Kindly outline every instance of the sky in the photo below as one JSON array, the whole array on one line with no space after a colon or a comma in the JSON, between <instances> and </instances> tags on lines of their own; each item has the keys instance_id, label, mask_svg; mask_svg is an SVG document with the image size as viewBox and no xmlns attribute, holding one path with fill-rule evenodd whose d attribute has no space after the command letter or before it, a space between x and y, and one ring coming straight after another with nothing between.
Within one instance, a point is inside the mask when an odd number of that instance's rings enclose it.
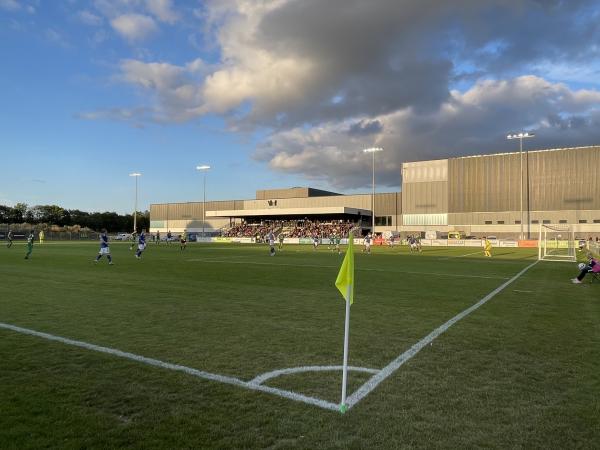
<instances>
[{"instance_id":1,"label":"sky","mask_svg":"<svg viewBox=\"0 0 600 450\"><path fill-rule=\"evenodd\" d=\"M138 209L147 209L151 203L212 200L253 198L257 189L309 186L344 193L371 192L371 159L362 149L377 146L385 150L375 155L377 192L400 191L400 165L404 162L477 154L518 151L518 141L505 139L507 134L524 130L537 134L523 143L527 150L600 144L600 3L594 0L315 0L0 0L0 204L52 204L89 211L131 212L135 199L135 179L128 174L139 171ZM205 174L194 169L203 163L212 166Z\"/></svg>"}]
</instances>

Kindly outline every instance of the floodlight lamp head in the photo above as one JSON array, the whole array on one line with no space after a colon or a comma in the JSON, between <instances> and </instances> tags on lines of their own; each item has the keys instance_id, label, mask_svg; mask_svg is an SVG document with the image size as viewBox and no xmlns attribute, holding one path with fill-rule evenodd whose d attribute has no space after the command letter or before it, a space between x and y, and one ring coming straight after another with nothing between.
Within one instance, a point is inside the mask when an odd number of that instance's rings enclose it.
<instances>
[{"instance_id":1,"label":"floodlight lamp head","mask_svg":"<svg viewBox=\"0 0 600 450\"><path fill-rule=\"evenodd\" d=\"M129 176L132 177L137 177L141 176L141 173L133 172L135 173L130 173Z\"/></svg>"},{"instance_id":2,"label":"floodlight lamp head","mask_svg":"<svg viewBox=\"0 0 600 450\"><path fill-rule=\"evenodd\" d=\"M371 147L373 148L368 148L363 150L364 153L372 153L379 152L383 151L383 148L379 147Z\"/></svg>"},{"instance_id":3,"label":"floodlight lamp head","mask_svg":"<svg viewBox=\"0 0 600 450\"><path fill-rule=\"evenodd\" d=\"M534 133L528 132L519 132L521 133L509 134L507 135L507 139L520 139L534 137L535 135Z\"/></svg>"},{"instance_id":4,"label":"floodlight lamp head","mask_svg":"<svg viewBox=\"0 0 600 450\"><path fill-rule=\"evenodd\" d=\"M197 167L196 165L196 170L202 171L203 170L207 170L211 168L211 166L207 165L198 165Z\"/></svg>"}]
</instances>

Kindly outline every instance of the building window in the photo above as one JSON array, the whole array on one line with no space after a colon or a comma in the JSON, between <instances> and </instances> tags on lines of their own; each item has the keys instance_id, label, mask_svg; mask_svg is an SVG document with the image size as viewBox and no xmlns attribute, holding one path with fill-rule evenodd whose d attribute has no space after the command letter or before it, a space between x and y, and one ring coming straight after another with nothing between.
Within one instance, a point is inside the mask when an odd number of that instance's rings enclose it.
<instances>
[{"instance_id":1,"label":"building window","mask_svg":"<svg viewBox=\"0 0 600 450\"><path fill-rule=\"evenodd\" d=\"M567 220L562 219L564 220L559 220L559 224L564 224L568 223Z\"/></svg>"},{"instance_id":2,"label":"building window","mask_svg":"<svg viewBox=\"0 0 600 450\"><path fill-rule=\"evenodd\" d=\"M532 220L531 223L534 224L539 224L539 220Z\"/></svg>"},{"instance_id":3,"label":"building window","mask_svg":"<svg viewBox=\"0 0 600 450\"><path fill-rule=\"evenodd\" d=\"M376 216L375 219L375 225L378 226L391 226L392 224L392 216Z\"/></svg>"},{"instance_id":4,"label":"building window","mask_svg":"<svg viewBox=\"0 0 600 450\"><path fill-rule=\"evenodd\" d=\"M521 220L515 220L515 222L513 223L517 224L521 224Z\"/></svg>"},{"instance_id":5,"label":"building window","mask_svg":"<svg viewBox=\"0 0 600 450\"><path fill-rule=\"evenodd\" d=\"M593 223L600 223L600 219L595 219L594 218Z\"/></svg>"},{"instance_id":6,"label":"building window","mask_svg":"<svg viewBox=\"0 0 600 450\"><path fill-rule=\"evenodd\" d=\"M448 225L448 214L403 214L402 219L404 225Z\"/></svg>"},{"instance_id":7,"label":"building window","mask_svg":"<svg viewBox=\"0 0 600 450\"><path fill-rule=\"evenodd\" d=\"M491 225L492 223L492 221L485 221L484 223L487 225Z\"/></svg>"},{"instance_id":8,"label":"building window","mask_svg":"<svg viewBox=\"0 0 600 450\"><path fill-rule=\"evenodd\" d=\"M501 220L497 221L497 224L503 224L506 222L502 220L500 221Z\"/></svg>"},{"instance_id":9,"label":"building window","mask_svg":"<svg viewBox=\"0 0 600 450\"><path fill-rule=\"evenodd\" d=\"M580 224L584 224L587 223L587 220L583 219L581 219L578 221Z\"/></svg>"},{"instance_id":10,"label":"building window","mask_svg":"<svg viewBox=\"0 0 600 450\"><path fill-rule=\"evenodd\" d=\"M549 220L545 219L541 222L544 224L549 224L552 222Z\"/></svg>"}]
</instances>

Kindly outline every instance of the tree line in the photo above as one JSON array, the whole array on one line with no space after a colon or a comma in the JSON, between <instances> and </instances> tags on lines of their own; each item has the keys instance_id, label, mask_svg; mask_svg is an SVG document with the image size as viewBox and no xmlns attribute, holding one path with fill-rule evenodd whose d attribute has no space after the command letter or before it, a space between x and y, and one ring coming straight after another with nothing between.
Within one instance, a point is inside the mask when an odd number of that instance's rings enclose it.
<instances>
[{"instance_id":1,"label":"tree line","mask_svg":"<svg viewBox=\"0 0 600 450\"><path fill-rule=\"evenodd\" d=\"M76 209L66 209L56 205L43 205L29 206L23 203L17 203L14 207L0 205L0 224L21 224L38 225L45 224L49 226L85 228L98 231L105 228L110 232L129 231L133 230L133 214L122 215L115 212L87 212ZM150 220L148 211L138 212L136 223L138 231L142 229L149 229Z\"/></svg>"}]
</instances>

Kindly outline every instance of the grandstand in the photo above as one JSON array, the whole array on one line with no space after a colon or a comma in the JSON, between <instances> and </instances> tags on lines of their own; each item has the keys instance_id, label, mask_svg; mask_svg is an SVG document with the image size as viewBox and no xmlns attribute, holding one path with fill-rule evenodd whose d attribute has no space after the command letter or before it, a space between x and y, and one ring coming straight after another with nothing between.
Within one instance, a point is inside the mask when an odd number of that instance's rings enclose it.
<instances>
[{"instance_id":1,"label":"grandstand","mask_svg":"<svg viewBox=\"0 0 600 450\"><path fill-rule=\"evenodd\" d=\"M445 237L450 233L465 237L496 236L507 239L536 239L541 224L571 225L577 238L600 237L600 180L597 175L600 165L600 146L590 146L461 157L428 161L408 162L399 167L399 182L402 192L376 193L373 206L371 194L346 195L307 187L257 190L255 199L181 203L152 204L150 208L151 231L165 231L199 233L204 228L210 236L246 236L264 232L266 228L281 230L294 236L306 237L312 234L324 235L341 222L357 228L363 234L372 231L378 234L392 232L404 235L415 234ZM371 230L372 215L375 214L375 229Z\"/></svg>"},{"instance_id":2,"label":"grandstand","mask_svg":"<svg viewBox=\"0 0 600 450\"><path fill-rule=\"evenodd\" d=\"M263 220L258 223L248 223L244 222L225 229L220 234L225 237L264 237L269 231L273 231L277 235L282 232L286 237L293 238L328 237L334 235L346 236L350 230L357 228L358 224L349 220L345 221L343 220L325 221L305 219L307 220Z\"/></svg>"}]
</instances>

